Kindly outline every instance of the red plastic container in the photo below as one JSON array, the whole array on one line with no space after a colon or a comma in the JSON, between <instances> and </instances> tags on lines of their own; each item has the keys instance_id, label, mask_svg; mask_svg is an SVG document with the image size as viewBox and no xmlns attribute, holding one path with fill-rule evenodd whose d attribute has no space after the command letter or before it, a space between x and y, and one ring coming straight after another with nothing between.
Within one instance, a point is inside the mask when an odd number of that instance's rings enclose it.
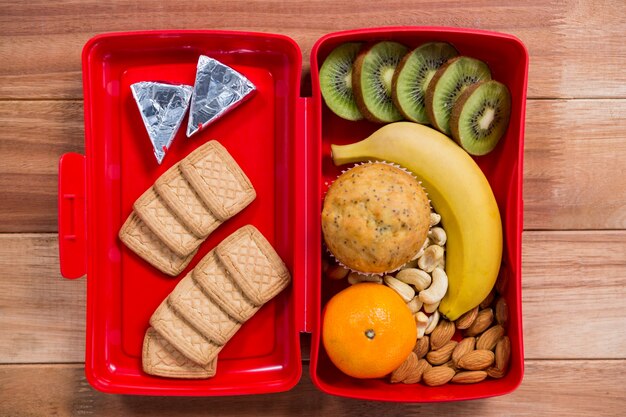
<instances>
[{"instance_id":1,"label":"red plastic container","mask_svg":"<svg viewBox=\"0 0 626 417\"><path fill-rule=\"evenodd\" d=\"M89 40L83 51L83 74L85 107L85 155L65 154L59 165L59 237L61 272L67 279L87 275L87 317L86 374L91 384L103 392L160 395L237 395L285 391L295 386L301 375L299 332L312 332L311 379L320 389L331 394L371 400L415 402L460 400L506 394L519 386L523 373L521 310L522 158L528 55L522 43L513 36L467 29L402 27L356 30L326 35L314 45L311 55L312 98L300 98L301 52L291 38L271 34L207 31L170 31L105 34ZM379 127L369 122L348 122L333 115L323 104L318 85L318 67L330 51L342 42L390 39L412 46L435 40L452 42L461 53L484 60L490 65L494 78L508 85L513 97L512 119L505 138L492 154L476 159L492 186L502 214L505 237L505 250L501 272L510 278L505 295L511 310L508 331L512 344L511 368L504 378L467 386L392 385L382 380L355 380L339 372L328 359L320 342L321 306L339 287L321 279L322 246L319 215L325 183L340 173L330 160L330 144L359 141ZM166 277L121 245L116 235L137 197L173 164L211 138L221 141L253 182L258 197L252 204L213 233L201 247L187 271L226 236L245 224L252 223L269 239L291 271L294 283L250 319L220 353L216 377L205 380L175 380L150 376L141 371L141 345L150 315L186 272L176 278ZM207 54L242 72L258 87L255 96L196 136L187 139L182 128L162 164L158 166L128 86L136 81L149 80L193 84L198 55Z\"/></svg>"}]
</instances>

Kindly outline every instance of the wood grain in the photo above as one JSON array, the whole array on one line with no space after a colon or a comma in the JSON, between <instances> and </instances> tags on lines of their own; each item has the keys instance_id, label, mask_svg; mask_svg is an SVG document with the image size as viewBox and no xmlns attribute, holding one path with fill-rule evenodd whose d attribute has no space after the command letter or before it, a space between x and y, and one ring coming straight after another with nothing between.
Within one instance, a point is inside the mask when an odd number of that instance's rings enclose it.
<instances>
[{"instance_id":1,"label":"wood grain","mask_svg":"<svg viewBox=\"0 0 626 417\"><path fill-rule=\"evenodd\" d=\"M523 240L523 309L525 357L532 359L562 359L566 358L607 359L626 359L626 334L622 329L625 318L624 301L626 297L626 231L604 232L525 232ZM10 235L0 235L0 354L0 363L82 362L84 357L85 280L69 281L61 278L58 271L56 236L48 234L26 235L22 234Z\"/></svg>"},{"instance_id":2,"label":"wood grain","mask_svg":"<svg viewBox=\"0 0 626 417\"><path fill-rule=\"evenodd\" d=\"M84 139L82 113L82 103L78 101L14 101L0 103L0 188L3 192L0 201L0 231L5 232L52 231L56 230L58 159L64 152L83 152Z\"/></svg>"},{"instance_id":3,"label":"wood grain","mask_svg":"<svg viewBox=\"0 0 626 417\"><path fill-rule=\"evenodd\" d=\"M365 0L356 6L351 2L292 0L261 1L235 0L221 3L207 0L183 3L167 1L155 6L154 2L118 0L103 2L93 0L83 1L50 2L39 0L26 2L2 2L0 25L0 99L81 98L80 55L83 44L95 34L112 31L163 29L212 29L245 30L286 34L298 42L302 50L305 70L308 66L310 50L315 41L326 33L352 28L400 25L433 26L461 26L506 32L518 36L527 46L531 56L529 91L530 97L626 97L626 47L622 39L626 3L620 0L597 2L572 0L554 1L527 0L508 4L482 0L470 0L462 2L444 2L432 0L406 1L387 1L382 8L379 1Z\"/></svg>"},{"instance_id":4,"label":"wood grain","mask_svg":"<svg viewBox=\"0 0 626 417\"><path fill-rule=\"evenodd\" d=\"M516 415L545 416L606 416L621 415L626 405L623 387L626 383L626 361L534 361L526 361L526 374L521 386L510 395L466 402L431 404L407 404L358 401L326 395L315 388L308 374L308 365L304 366L302 379L292 391L277 394L237 397L175 398L107 395L97 392L88 385L81 365L64 365L0 366L0 384L4 389L0 391L0 414L15 417L39 415L76 416L162 415L167 416L206 416L209 409L212 415L229 416L287 415L310 416L349 416L372 415L398 416L417 415L491 416Z\"/></svg>"},{"instance_id":5,"label":"wood grain","mask_svg":"<svg viewBox=\"0 0 626 417\"><path fill-rule=\"evenodd\" d=\"M626 229L626 182L621 179L625 176L626 144L622 136L626 128L626 100L530 100L528 104L525 146L524 192L526 229ZM52 232L57 230L56 202L58 159L65 151L83 152L82 104L77 101L22 101L16 102L0 102L0 122L4 128L0 132L0 184L5 192L0 202L0 232Z\"/></svg>"}]
</instances>

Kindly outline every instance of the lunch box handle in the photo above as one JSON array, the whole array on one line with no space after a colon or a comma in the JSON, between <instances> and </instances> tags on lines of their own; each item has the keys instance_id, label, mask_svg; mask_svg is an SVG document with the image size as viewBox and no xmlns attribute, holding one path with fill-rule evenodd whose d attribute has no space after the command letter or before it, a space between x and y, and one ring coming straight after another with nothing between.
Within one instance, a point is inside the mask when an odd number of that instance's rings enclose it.
<instances>
[{"instance_id":1,"label":"lunch box handle","mask_svg":"<svg viewBox=\"0 0 626 417\"><path fill-rule=\"evenodd\" d=\"M62 276L69 279L76 279L86 274L86 257L85 210L85 156L77 153L67 153L61 156L59 163L58 190L58 224L60 268Z\"/></svg>"}]
</instances>

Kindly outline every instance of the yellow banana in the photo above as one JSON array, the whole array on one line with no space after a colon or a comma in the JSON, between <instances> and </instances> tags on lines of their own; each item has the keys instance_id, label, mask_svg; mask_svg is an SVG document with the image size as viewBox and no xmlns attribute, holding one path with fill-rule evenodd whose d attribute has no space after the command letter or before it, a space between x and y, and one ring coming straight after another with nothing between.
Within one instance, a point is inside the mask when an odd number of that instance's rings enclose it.
<instances>
[{"instance_id":1,"label":"yellow banana","mask_svg":"<svg viewBox=\"0 0 626 417\"><path fill-rule=\"evenodd\" d=\"M378 160L396 163L413 172L427 192L434 208L441 216L443 226L447 233L446 272L448 276L449 288L439 307L439 311L450 320L456 319L479 304L490 292L498 276L502 254L502 226L499 210L489 183L480 169L470 156L448 137L426 126L408 122L398 122L384 126L362 141L347 145L332 145L332 155L335 165L371 160Z\"/></svg>"}]
</instances>

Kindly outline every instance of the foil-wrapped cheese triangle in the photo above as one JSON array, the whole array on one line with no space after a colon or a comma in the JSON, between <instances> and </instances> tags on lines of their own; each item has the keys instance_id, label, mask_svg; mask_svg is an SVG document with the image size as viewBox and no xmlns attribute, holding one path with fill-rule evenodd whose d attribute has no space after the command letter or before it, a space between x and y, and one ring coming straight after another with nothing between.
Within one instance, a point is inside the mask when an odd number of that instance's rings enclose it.
<instances>
[{"instance_id":1,"label":"foil-wrapped cheese triangle","mask_svg":"<svg viewBox=\"0 0 626 417\"><path fill-rule=\"evenodd\" d=\"M190 108L190 115L187 128L187 137L190 137L238 105L251 93L257 88L244 76L235 70L210 57L201 55L198 62L193 95Z\"/></svg>"},{"instance_id":2,"label":"foil-wrapped cheese triangle","mask_svg":"<svg viewBox=\"0 0 626 417\"><path fill-rule=\"evenodd\" d=\"M157 161L160 165L170 147L186 113L193 90L192 86L184 85L176 85L153 82L139 82L131 85L131 90L140 111L142 119L149 135Z\"/></svg>"}]
</instances>

